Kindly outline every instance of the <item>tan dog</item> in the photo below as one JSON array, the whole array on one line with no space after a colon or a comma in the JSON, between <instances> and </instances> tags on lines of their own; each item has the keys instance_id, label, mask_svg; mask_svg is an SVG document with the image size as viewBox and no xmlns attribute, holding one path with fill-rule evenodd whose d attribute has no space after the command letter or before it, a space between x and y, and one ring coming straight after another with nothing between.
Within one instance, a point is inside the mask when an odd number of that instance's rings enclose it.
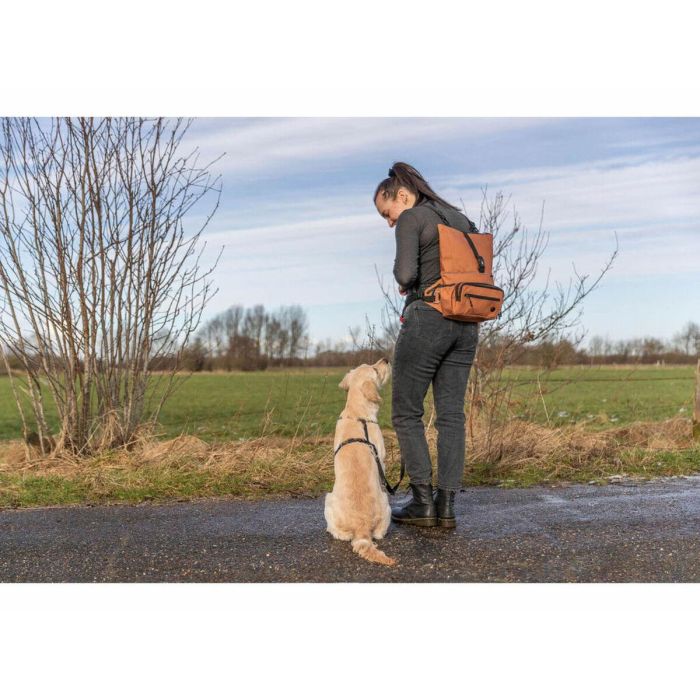
<instances>
[{"instance_id":1,"label":"tan dog","mask_svg":"<svg viewBox=\"0 0 700 700\"><path fill-rule=\"evenodd\" d=\"M397 563L376 547L372 539L383 539L390 525L391 512L386 491L382 487L374 451L370 445L362 442L355 442L338 447L345 441L351 439L365 439L365 429L360 419L366 420L367 432L370 442L374 445L384 470L385 448L382 433L376 421L381 400L379 389L385 385L391 374L391 366L387 360L383 359L373 365L363 364L347 373L338 386L348 392L346 405L337 424L334 443L335 459L334 463L335 479L333 491L326 496L324 512L328 531L334 538L352 542L352 550L368 561L388 565Z\"/></svg>"}]
</instances>

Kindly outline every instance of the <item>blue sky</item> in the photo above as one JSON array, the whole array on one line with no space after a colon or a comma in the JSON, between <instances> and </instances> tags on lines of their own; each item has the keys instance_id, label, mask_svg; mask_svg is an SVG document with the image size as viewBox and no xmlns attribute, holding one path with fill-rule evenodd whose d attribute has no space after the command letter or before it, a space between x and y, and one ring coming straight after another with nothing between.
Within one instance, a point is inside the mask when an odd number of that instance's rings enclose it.
<instances>
[{"instance_id":1,"label":"blue sky","mask_svg":"<svg viewBox=\"0 0 700 700\"><path fill-rule=\"evenodd\" d=\"M469 216L477 220L483 188L508 195L527 229L536 230L544 202L544 227L549 233L549 244L540 264L540 275L565 284L572 275L572 262L580 273L595 275L614 248L616 231L621 249L613 268L585 304L582 323L589 335L607 335L613 340L649 334L668 339L689 320L700 320L700 119L696 118L375 118L213 118L195 120L187 141L200 147L205 158L227 153L214 167L224 180L221 207L204 235L210 247L226 246L215 275L219 292L208 307L208 317L236 303L247 307L259 303L269 309L300 303L308 313L312 340L343 339L349 326L364 326L365 316L377 324L384 306L374 266L387 282L393 282L394 233L378 215L370 200L375 187L396 159L414 164L447 201L463 202Z\"/></svg>"}]
</instances>

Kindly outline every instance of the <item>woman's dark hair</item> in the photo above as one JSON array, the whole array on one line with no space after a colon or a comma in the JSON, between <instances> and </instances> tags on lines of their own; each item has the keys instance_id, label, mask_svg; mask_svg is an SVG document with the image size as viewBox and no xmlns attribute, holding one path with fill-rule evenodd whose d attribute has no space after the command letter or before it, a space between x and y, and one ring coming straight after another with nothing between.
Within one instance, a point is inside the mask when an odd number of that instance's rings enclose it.
<instances>
[{"instance_id":1,"label":"woman's dark hair","mask_svg":"<svg viewBox=\"0 0 700 700\"><path fill-rule=\"evenodd\" d=\"M395 199L400 187L404 187L416 196L416 204L429 200L456 210L459 209L443 199L434 192L428 183L418 171L409 164L401 162L395 162L388 172L389 177L380 182L374 193L373 202L376 202L377 196L381 194L384 199Z\"/></svg>"}]
</instances>

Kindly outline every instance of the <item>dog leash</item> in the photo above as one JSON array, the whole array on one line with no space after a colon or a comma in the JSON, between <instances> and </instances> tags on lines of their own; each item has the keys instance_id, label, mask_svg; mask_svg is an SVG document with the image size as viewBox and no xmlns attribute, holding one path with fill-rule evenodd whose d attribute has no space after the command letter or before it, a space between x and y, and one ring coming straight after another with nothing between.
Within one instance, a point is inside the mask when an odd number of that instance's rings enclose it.
<instances>
[{"instance_id":1,"label":"dog leash","mask_svg":"<svg viewBox=\"0 0 700 700\"><path fill-rule=\"evenodd\" d=\"M367 423L370 422L378 425L378 421L359 418L346 418L341 416L338 420L356 420L362 423L364 428L365 438L351 438L341 443L334 452L334 457L343 446L353 443L360 443L369 445L372 450L378 470L382 486L393 496L396 492L405 474L405 461L401 458L400 475L399 480L396 485L392 487L387 479L376 447L369 439Z\"/></svg>"}]
</instances>

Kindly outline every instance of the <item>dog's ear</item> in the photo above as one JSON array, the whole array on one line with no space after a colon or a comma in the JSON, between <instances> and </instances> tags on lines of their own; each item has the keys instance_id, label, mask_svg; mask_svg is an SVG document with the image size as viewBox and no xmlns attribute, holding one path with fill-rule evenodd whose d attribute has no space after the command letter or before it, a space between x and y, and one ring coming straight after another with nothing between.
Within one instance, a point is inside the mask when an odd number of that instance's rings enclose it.
<instances>
[{"instance_id":1,"label":"dog's ear","mask_svg":"<svg viewBox=\"0 0 700 700\"><path fill-rule=\"evenodd\" d=\"M373 381L365 380L361 385L361 391L364 397L369 401L373 403L381 403L382 399L377 390L376 386Z\"/></svg>"},{"instance_id":2,"label":"dog's ear","mask_svg":"<svg viewBox=\"0 0 700 700\"><path fill-rule=\"evenodd\" d=\"M350 387L349 382L350 372L348 372L344 377L339 384L339 388L343 389L344 391L348 391Z\"/></svg>"}]
</instances>

